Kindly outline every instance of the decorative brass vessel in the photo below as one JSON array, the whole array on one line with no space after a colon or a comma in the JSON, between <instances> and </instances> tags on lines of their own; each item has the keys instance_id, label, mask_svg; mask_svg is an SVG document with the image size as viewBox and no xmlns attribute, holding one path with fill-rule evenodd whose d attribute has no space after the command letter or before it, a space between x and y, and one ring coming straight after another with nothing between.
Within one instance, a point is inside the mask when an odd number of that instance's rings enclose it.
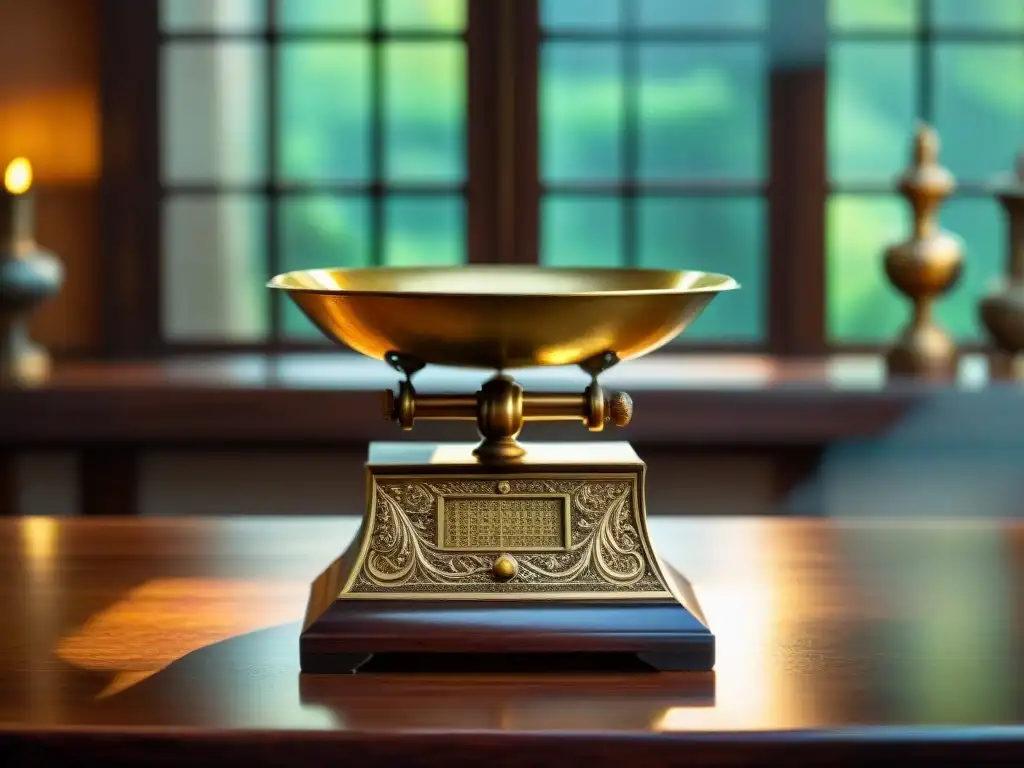
<instances>
[{"instance_id":1,"label":"decorative brass vessel","mask_svg":"<svg viewBox=\"0 0 1024 768\"><path fill-rule=\"evenodd\" d=\"M1017 160L1016 173L997 181L994 191L1006 214L1008 227L1007 275L1002 284L982 299L979 307L981 319L1008 371L1018 376L1024 372L1020 357L1024 350L1024 151Z\"/></svg>"},{"instance_id":2,"label":"decorative brass vessel","mask_svg":"<svg viewBox=\"0 0 1024 768\"><path fill-rule=\"evenodd\" d=\"M957 346L953 337L935 322L933 308L937 298L951 289L961 276L963 249L959 238L941 229L938 220L939 207L956 188L952 174L938 163L939 137L931 126L920 125L914 138L912 167L899 179L898 190L910 204L913 215L913 231L910 239L887 249L885 253L885 272L891 283L913 302L913 317L886 356L888 374L895 376L912 376L928 378L947 378L955 375L957 364Z\"/></svg>"},{"instance_id":3,"label":"decorative brass vessel","mask_svg":"<svg viewBox=\"0 0 1024 768\"><path fill-rule=\"evenodd\" d=\"M728 276L693 271L548 269L537 267L474 266L459 268L313 270L277 275L268 287L285 291L327 337L392 366L403 375L396 390L383 393L383 416L410 431L419 420L475 420L479 444L373 443L369 453L367 506L361 530L347 551L314 582L299 650L304 672L353 672L375 655L424 650L423 632L432 637L434 653L626 652L659 669L711 669L715 643L686 580L659 560L648 537L644 501L645 465L627 443L518 443L525 422L569 420L599 432L607 422L626 427L632 417L633 403L626 393L604 393L598 376L619 362L651 352L681 333L719 292L739 288ZM507 372L512 368L576 364L591 377L582 393L528 392ZM494 370L476 393L419 393L412 378L428 364Z\"/></svg>"}]
</instances>

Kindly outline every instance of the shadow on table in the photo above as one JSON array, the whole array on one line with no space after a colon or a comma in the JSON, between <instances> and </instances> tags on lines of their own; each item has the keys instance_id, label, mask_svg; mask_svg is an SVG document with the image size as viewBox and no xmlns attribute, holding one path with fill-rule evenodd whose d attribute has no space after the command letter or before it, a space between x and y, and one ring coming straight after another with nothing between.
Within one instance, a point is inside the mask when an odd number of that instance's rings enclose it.
<instances>
[{"instance_id":1,"label":"shadow on table","mask_svg":"<svg viewBox=\"0 0 1024 768\"><path fill-rule=\"evenodd\" d=\"M138 722L209 727L323 728L566 729L632 730L654 729L670 708L715 706L715 673L675 674L624 671L605 661L597 670L559 671L556 658L541 659L542 666L511 668L507 663L489 669L477 663L470 674L430 670L421 658L391 659L390 668L417 672L367 672L356 675L301 675L297 666L299 624L294 622L241 635L195 650L148 678L98 704L98 713L104 722Z\"/></svg>"}]
</instances>

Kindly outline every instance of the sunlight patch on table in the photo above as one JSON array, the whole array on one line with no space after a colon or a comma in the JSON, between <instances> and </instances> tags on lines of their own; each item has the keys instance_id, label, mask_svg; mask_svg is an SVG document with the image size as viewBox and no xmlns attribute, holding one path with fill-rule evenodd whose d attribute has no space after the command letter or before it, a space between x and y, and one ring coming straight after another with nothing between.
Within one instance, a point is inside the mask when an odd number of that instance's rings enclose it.
<instances>
[{"instance_id":1,"label":"sunlight patch on table","mask_svg":"<svg viewBox=\"0 0 1024 768\"><path fill-rule=\"evenodd\" d=\"M196 650L244 634L301 619L308 584L208 579L162 579L149 581L130 591L122 600L90 617L81 628L61 641L56 648L58 658L80 669L97 672L110 672L115 675L98 695L98 699L108 698L122 692L164 669L173 662Z\"/></svg>"}]
</instances>

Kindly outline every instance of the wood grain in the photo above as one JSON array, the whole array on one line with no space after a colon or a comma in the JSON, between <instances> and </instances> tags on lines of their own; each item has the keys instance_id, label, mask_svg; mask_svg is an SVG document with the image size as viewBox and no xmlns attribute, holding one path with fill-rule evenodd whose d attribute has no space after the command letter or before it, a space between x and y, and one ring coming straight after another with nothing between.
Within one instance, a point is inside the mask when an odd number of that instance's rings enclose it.
<instances>
[{"instance_id":1,"label":"wood grain","mask_svg":"<svg viewBox=\"0 0 1024 768\"><path fill-rule=\"evenodd\" d=\"M1024 760L1024 690L1019 659L1024 658L1024 526L996 521L933 521L909 518L884 522L657 518L650 525L661 554L689 576L718 640L716 672L709 675L604 673L299 676L297 637L309 583L354 535L356 522L348 519L56 520L40 518L0 521L0 753L7 765L55 765L96 759L115 764L337 764L454 765L697 765L859 765L882 756L936 766Z\"/></svg>"},{"instance_id":2,"label":"wood grain","mask_svg":"<svg viewBox=\"0 0 1024 768\"><path fill-rule=\"evenodd\" d=\"M769 65L768 70L769 118L767 214L768 234L768 339L771 352L781 355L820 355L825 351L827 330L826 291L827 111L828 5L817 0L791 0L773 5L768 28Z\"/></svg>"}]
</instances>

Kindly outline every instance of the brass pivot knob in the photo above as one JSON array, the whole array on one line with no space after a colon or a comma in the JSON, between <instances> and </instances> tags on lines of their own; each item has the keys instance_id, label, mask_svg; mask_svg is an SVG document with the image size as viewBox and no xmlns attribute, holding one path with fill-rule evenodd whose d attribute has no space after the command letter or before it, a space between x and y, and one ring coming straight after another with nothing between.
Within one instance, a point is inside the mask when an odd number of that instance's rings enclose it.
<instances>
[{"instance_id":1,"label":"brass pivot knob","mask_svg":"<svg viewBox=\"0 0 1024 768\"><path fill-rule=\"evenodd\" d=\"M511 580L516 575L518 568L518 564L514 557L508 554L502 554L495 559L492 565L492 571L495 579L503 582Z\"/></svg>"},{"instance_id":2,"label":"brass pivot knob","mask_svg":"<svg viewBox=\"0 0 1024 768\"><path fill-rule=\"evenodd\" d=\"M607 397L595 378L580 395L555 392L526 393L510 376L498 374L484 383L476 395L440 394L417 394L410 381L400 381L397 392L385 391L381 405L384 418L396 422L405 430L411 430L417 420L474 420L483 440L473 452L478 460L490 462L514 461L525 455L525 449L516 439L526 421L581 421L590 431L601 431L609 420L619 427L629 425L633 410L632 399L625 393L615 393Z\"/></svg>"},{"instance_id":3,"label":"brass pivot knob","mask_svg":"<svg viewBox=\"0 0 1024 768\"><path fill-rule=\"evenodd\" d=\"M612 422L618 427L625 427L630 423L633 412L633 403L631 398L626 392L615 392L608 401L608 411Z\"/></svg>"}]
</instances>

